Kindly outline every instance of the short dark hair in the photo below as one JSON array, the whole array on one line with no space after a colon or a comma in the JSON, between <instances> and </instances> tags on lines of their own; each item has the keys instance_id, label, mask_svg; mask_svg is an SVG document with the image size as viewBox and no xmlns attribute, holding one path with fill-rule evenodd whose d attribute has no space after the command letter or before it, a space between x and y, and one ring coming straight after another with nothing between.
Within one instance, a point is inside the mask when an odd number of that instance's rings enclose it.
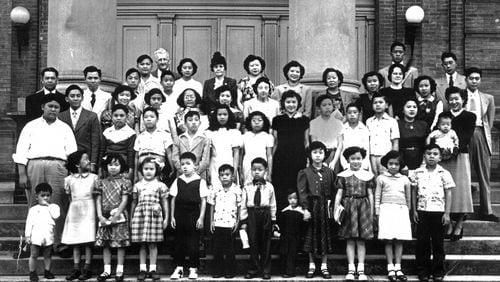
<instances>
[{"instance_id":1,"label":"short dark hair","mask_svg":"<svg viewBox=\"0 0 500 282\"><path fill-rule=\"evenodd\" d=\"M384 99L385 102L388 103L388 98L384 95L380 93L376 92L378 93L375 93L372 97L372 105L375 99L376 98L380 98Z\"/></svg>"},{"instance_id":2,"label":"short dark hair","mask_svg":"<svg viewBox=\"0 0 500 282\"><path fill-rule=\"evenodd\" d=\"M349 108L353 107L357 109L359 113L360 112L362 111L361 107L358 103L354 102L352 102L350 103L346 106L346 113L349 109Z\"/></svg>"},{"instance_id":3,"label":"short dark hair","mask_svg":"<svg viewBox=\"0 0 500 282\"><path fill-rule=\"evenodd\" d=\"M418 77L417 77L414 82L414 91L420 94L419 90L419 86L420 82L424 80L428 80L430 84L431 89L431 93L433 93L436 91L437 85L434 79L431 77L427 75L422 75Z\"/></svg>"},{"instance_id":4,"label":"short dark hair","mask_svg":"<svg viewBox=\"0 0 500 282\"><path fill-rule=\"evenodd\" d=\"M271 83L269 79L267 77L263 76L259 78L258 78L254 84L253 83L252 88L257 95L258 91L258 85L263 82L269 85L269 96L271 93Z\"/></svg>"},{"instance_id":5,"label":"short dark hair","mask_svg":"<svg viewBox=\"0 0 500 282\"><path fill-rule=\"evenodd\" d=\"M111 96L112 96L113 99L117 101L118 99L118 95L123 92L126 91L128 91L129 92L131 96L131 100L133 100L135 99L137 95L135 93L134 89L127 85L120 85L116 87Z\"/></svg>"},{"instance_id":6,"label":"short dark hair","mask_svg":"<svg viewBox=\"0 0 500 282\"><path fill-rule=\"evenodd\" d=\"M254 158L251 162L251 166L253 166L255 164L262 164L267 170L268 166L268 162L264 159L260 157L256 157L258 158Z\"/></svg>"},{"instance_id":7,"label":"short dark hair","mask_svg":"<svg viewBox=\"0 0 500 282\"><path fill-rule=\"evenodd\" d=\"M228 170L232 173L230 174L234 174L235 169L231 165L227 164L225 164L221 165L218 169L218 172L219 174L227 170Z\"/></svg>"},{"instance_id":8,"label":"short dark hair","mask_svg":"<svg viewBox=\"0 0 500 282\"><path fill-rule=\"evenodd\" d=\"M288 74L289 70L293 67L299 67L300 71L300 75L299 80L302 79L305 73L305 67L297 61L293 60L289 62L283 67L283 72L284 76L288 81L289 79Z\"/></svg>"},{"instance_id":9,"label":"short dark hair","mask_svg":"<svg viewBox=\"0 0 500 282\"><path fill-rule=\"evenodd\" d=\"M155 168L155 176L159 176L161 172L161 170L160 166L158 162L156 162L156 159L152 157L147 157L139 164L138 168L139 174L140 172L142 176L143 175L143 171L142 171L145 164L150 163L154 164Z\"/></svg>"},{"instance_id":10,"label":"short dark hair","mask_svg":"<svg viewBox=\"0 0 500 282\"><path fill-rule=\"evenodd\" d=\"M250 131L252 131L251 122L252 118L256 116L261 116L263 121L263 125L262 130L264 132L269 133L270 127L270 121L266 115L263 112L259 111L254 111L249 114L249 115L245 120L245 128Z\"/></svg>"},{"instance_id":11,"label":"short dark hair","mask_svg":"<svg viewBox=\"0 0 500 282\"><path fill-rule=\"evenodd\" d=\"M127 106L120 104L116 104L112 106L111 113L113 113L118 110L123 110L127 115L129 112L129 110Z\"/></svg>"},{"instance_id":12,"label":"short dark hair","mask_svg":"<svg viewBox=\"0 0 500 282\"><path fill-rule=\"evenodd\" d=\"M476 67L470 67L465 70L465 77L469 77L472 73L478 73L482 78L482 70L480 68Z\"/></svg>"},{"instance_id":13,"label":"short dark hair","mask_svg":"<svg viewBox=\"0 0 500 282\"><path fill-rule=\"evenodd\" d=\"M437 123L435 124L439 125L442 119L448 119L452 120L453 118L453 114L452 116L451 112L448 112L444 111L446 112L441 112L438 116Z\"/></svg>"},{"instance_id":14,"label":"short dark hair","mask_svg":"<svg viewBox=\"0 0 500 282\"><path fill-rule=\"evenodd\" d=\"M436 149L438 149L441 155L442 149L442 148L434 142L431 142L431 143L425 146L424 149L424 153L429 150Z\"/></svg>"},{"instance_id":15,"label":"short dark hair","mask_svg":"<svg viewBox=\"0 0 500 282\"><path fill-rule=\"evenodd\" d=\"M307 156L311 163L312 163L312 159L311 154L313 150L322 149L324 153L324 157L323 161L327 159L328 158L327 149L326 145L323 143L319 141L313 141L309 146L307 154Z\"/></svg>"},{"instance_id":16,"label":"short dark hair","mask_svg":"<svg viewBox=\"0 0 500 282\"><path fill-rule=\"evenodd\" d=\"M200 113L197 111L190 110L192 111L188 111L184 116L184 121L188 121L186 120L191 117L196 116L199 118L201 117Z\"/></svg>"},{"instance_id":17,"label":"short dark hair","mask_svg":"<svg viewBox=\"0 0 500 282\"><path fill-rule=\"evenodd\" d=\"M390 159L397 159L399 163L400 167L400 170L403 169L406 165L403 159L398 151L392 150L385 155L381 158L381 165L388 169L387 164Z\"/></svg>"},{"instance_id":18,"label":"short dark hair","mask_svg":"<svg viewBox=\"0 0 500 282\"><path fill-rule=\"evenodd\" d=\"M149 55L145 54L144 54L142 55L141 55L137 58L136 63L139 64L140 64L143 60L148 59L152 65L154 61L153 60Z\"/></svg>"},{"instance_id":19,"label":"short dark hair","mask_svg":"<svg viewBox=\"0 0 500 282\"><path fill-rule=\"evenodd\" d=\"M237 103L237 95L236 88L232 88L227 85L222 85L214 90L215 97L218 99L220 98L220 94L224 92L229 91L231 96L232 100L230 104L232 107L236 107Z\"/></svg>"},{"instance_id":20,"label":"short dark hair","mask_svg":"<svg viewBox=\"0 0 500 282\"><path fill-rule=\"evenodd\" d=\"M395 41L391 44L390 49L390 51L393 51L394 48L398 46L402 47L404 52L405 50L406 52L406 45L403 43L399 41Z\"/></svg>"},{"instance_id":21,"label":"short dark hair","mask_svg":"<svg viewBox=\"0 0 500 282\"><path fill-rule=\"evenodd\" d=\"M162 91L158 88L153 88L147 92L144 97L144 100L146 104L151 105L151 97L156 94L159 94L162 98L162 102L164 102L166 101L166 97L163 95Z\"/></svg>"},{"instance_id":22,"label":"short dark hair","mask_svg":"<svg viewBox=\"0 0 500 282\"><path fill-rule=\"evenodd\" d=\"M362 78L362 83L364 87L367 91L368 87L367 86L367 81L368 77L375 76L378 78L379 82L379 89L384 87L385 81L383 75L378 72L374 71L370 71L370 72L364 74Z\"/></svg>"},{"instance_id":23,"label":"short dark hair","mask_svg":"<svg viewBox=\"0 0 500 282\"><path fill-rule=\"evenodd\" d=\"M159 114L157 110L158 109L156 109L152 107L149 106L147 107L143 110L143 115L147 112L153 112L157 118L159 118Z\"/></svg>"},{"instance_id":24,"label":"short dark hair","mask_svg":"<svg viewBox=\"0 0 500 282\"><path fill-rule=\"evenodd\" d=\"M183 58L179 63L177 67L177 71L180 76L182 76L182 66L186 63L191 63L193 68L192 76L193 76L197 73L198 67L196 63L195 63L193 59L189 58Z\"/></svg>"},{"instance_id":25,"label":"short dark hair","mask_svg":"<svg viewBox=\"0 0 500 282\"><path fill-rule=\"evenodd\" d=\"M39 183L35 188L35 193L38 194L42 192L49 192L47 193L52 194L52 190L53 192L51 185L49 183L45 183Z\"/></svg>"},{"instance_id":26,"label":"short dark hair","mask_svg":"<svg viewBox=\"0 0 500 282\"><path fill-rule=\"evenodd\" d=\"M331 95L323 94L317 97L315 102L316 106L316 107L320 107L320 106L323 101L324 100L328 99L332 101L333 104L333 101L334 103L333 98Z\"/></svg>"},{"instance_id":27,"label":"short dark hair","mask_svg":"<svg viewBox=\"0 0 500 282\"><path fill-rule=\"evenodd\" d=\"M134 68L130 68L126 71L125 78L126 78L133 73L135 73L139 74L140 77L140 73L138 69Z\"/></svg>"},{"instance_id":28,"label":"short dark hair","mask_svg":"<svg viewBox=\"0 0 500 282\"><path fill-rule=\"evenodd\" d=\"M120 166L120 173L126 172L129 168L127 163L121 154L115 153L107 153L103 158L103 162L102 160L101 166L104 171L108 172L108 165L115 160L119 162Z\"/></svg>"},{"instance_id":29,"label":"short dark hair","mask_svg":"<svg viewBox=\"0 0 500 282\"><path fill-rule=\"evenodd\" d=\"M251 54L246 57L243 63L243 66L245 70L247 73L248 74L250 73L249 66L250 62L257 60L260 62L261 66L261 73L263 73L265 69L266 65L265 61L262 57Z\"/></svg>"},{"instance_id":30,"label":"short dark hair","mask_svg":"<svg viewBox=\"0 0 500 282\"><path fill-rule=\"evenodd\" d=\"M160 80L163 80L164 77L168 75L170 75L175 81L175 74L169 70L163 70L161 71Z\"/></svg>"},{"instance_id":31,"label":"short dark hair","mask_svg":"<svg viewBox=\"0 0 500 282\"><path fill-rule=\"evenodd\" d=\"M222 128L217 119L218 110L223 109L227 110L228 114L228 118L227 122L225 126L228 129L235 129L236 127L236 120L234 114L228 105L218 103L210 116L208 130L213 131L215 131L221 128Z\"/></svg>"},{"instance_id":32,"label":"short dark hair","mask_svg":"<svg viewBox=\"0 0 500 282\"><path fill-rule=\"evenodd\" d=\"M97 72L100 79L102 77L102 73L101 69L96 68L98 67L92 66L87 66L83 71L85 79L87 75L87 74L91 72Z\"/></svg>"},{"instance_id":33,"label":"short dark hair","mask_svg":"<svg viewBox=\"0 0 500 282\"><path fill-rule=\"evenodd\" d=\"M395 68L400 68L403 74L403 78L405 77L406 67L403 65L399 63L395 63L391 65L388 70L388 77L387 77L390 82L392 82L392 78L391 77Z\"/></svg>"},{"instance_id":34,"label":"short dark hair","mask_svg":"<svg viewBox=\"0 0 500 282\"><path fill-rule=\"evenodd\" d=\"M448 102L451 95L452 94L458 93L461 97L463 101L463 106L465 106L468 101L468 94L466 90L465 91L457 87L453 87L448 87L445 91L445 98Z\"/></svg>"},{"instance_id":35,"label":"short dark hair","mask_svg":"<svg viewBox=\"0 0 500 282\"><path fill-rule=\"evenodd\" d=\"M72 153L68 155L67 160L66 168L67 168L69 172L74 173L78 173L78 167L83 155L85 154L89 154L84 150L79 150L77 151Z\"/></svg>"},{"instance_id":36,"label":"short dark hair","mask_svg":"<svg viewBox=\"0 0 500 282\"><path fill-rule=\"evenodd\" d=\"M180 107L185 108L184 97L186 92L189 91L189 90L194 92L195 96L195 104L200 106L201 109L202 100L203 102L201 95L195 89L191 88L187 88L185 89L184 89L177 99L177 103Z\"/></svg>"},{"instance_id":37,"label":"short dark hair","mask_svg":"<svg viewBox=\"0 0 500 282\"><path fill-rule=\"evenodd\" d=\"M452 52L443 52L441 56L441 61L443 62L446 58L450 58L451 57L456 63L457 59L457 56Z\"/></svg>"},{"instance_id":38,"label":"short dark hair","mask_svg":"<svg viewBox=\"0 0 500 282\"><path fill-rule=\"evenodd\" d=\"M328 73L333 72L335 72L336 73L339 80L338 85L339 88L342 84L344 79L343 73L339 70L334 68L326 68L323 72L322 76L322 80L325 85L328 86L327 81L327 79Z\"/></svg>"},{"instance_id":39,"label":"short dark hair","mask_svg":"<svg viewBox=\"0 0 500 282\"><path fill-rule=\"evenodd\" d=\"M54 72L56 77L57 78L59 74L59 72L53 67L47 67L41 70L41 77L44 77L45 73L48 72Z\"/></svg>"},{"instance_id":40,"label":"short dark hair","mask_svg":"<svg viewBox=\"0 0 500 282\"><path fill-rule=\"evenodd\" d=\"M73 85L68 86L65 91L65 96L68 96L71 91L74 90L78 90L82 96L83 94L83 89L79 86L75 84L71 84Z\"/></svg>"},{"instance_id":41,"label":"short dark hair","mask_svg":"<svg viewBox=\"0 0 500 282\"><path fill-rule=\"evenodd\" d=\"M349 147L344 150L343 155L346 160L348 160L350 156L359 152L361 154L362 158L365 158L366 156L366 150L363 148L356 146L351 146L353 147Z\"/></svg>"},{"instance_id":42,"label":"short dark hair","mask_svg":"<svg viewBox=\"0 0 500 282\"><path fill-rule=\"evenodd\" d=\"M185 159L189 159L193 161L193 164L194 162L195 164L197 159L195 154L191 152L185 152L181 154L179 159L181 160Z\"/></svg>"},{"instance_id":43,"label":"short dark hair","mask_svg":"<svg viewBox=\"0 0 500 282\"><path fill-rule=\"evenodd\" d=\"M296 98L298 103L297 107L297 111L301 106L302 99L300 95L301 94L299 94L293 90L288 90L283 93L281 98L280 101L280 105L282 109L285 109L285 103L286 99L291 98Z\"/></svg>"}]
</instances>

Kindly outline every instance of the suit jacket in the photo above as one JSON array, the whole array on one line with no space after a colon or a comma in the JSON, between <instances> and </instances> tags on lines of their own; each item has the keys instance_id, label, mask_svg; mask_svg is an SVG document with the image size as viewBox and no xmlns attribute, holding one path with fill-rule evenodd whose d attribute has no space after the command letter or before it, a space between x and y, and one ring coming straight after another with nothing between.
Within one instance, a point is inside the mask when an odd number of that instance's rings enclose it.
<instances>
[{"instance_id":1,"label":"suit jacket","mask_svg":"<svg viewBox=\"0 0 500 282\"><path fill-rule=\"evenodd\" d=\"M211 78L209 79L204 81L203 89L203 93L202 97L208 112L205 113L208 114L214 109L217 104L217 97L215 97L215 93L214 89L215 83L215 78ZM237 84L236 80L225 76L222 84L227 86L234 91L235 98L234 96L233 98L233 102L236 103Z\"/></svg>"},{"instance_id":2,"label":"suit jacket","mask_svg":"<svg viewBox=\"0 0 500 282\"><path fill-rule=\"evenodd\" d=\"M189 145L189 141L187 137L182 134L174 141L173 147L172 158L174 165L180 175L181 171L180 160L180 155L185 152L191 152L195 155L197 159L195 164L198 166L197 173L205 180L207 176L207 171L210 161L210 150L211 143L209 138L202 133L194 138L192 146Z\"/></svg>"},{"instance_id":3,"label":"suit jacket","mask_svg":"<svg viewBox=\"0 0 500 282\"><path fill-rule=\"evenodd\" d=\"M410 66L409 71L408 69L406 73L403 82L403 87L410 88L414 89L413 88L414 84L413 85L414 80L418 77L418 69L412 66ZM390 65L379 70L379 72L385 79L385 85L383 86L387 87L390 86L391 83L388 78L388 73Z\"/></svg>"},{"instance_id":4,"label":"suit jacket","mask_svg":"<svg viewBox=\"0 0 500 282\"><path fill-rule=\"evenodd\" d=\"M102 90L101 88L98 88L96 92L95 91L96 96L96 100L94 105L92 108L91 101L91 92L88 88L84 90L83 100L82 103L82 107L87 110L91 111L97 114L99 121L103 111L105 110L108 104L108 100L111 99L111 94Z\"/></svg>"},{"instance_id":5,"label":"suit jacket","mask_svg":"<svg viewBox=\"0 0 500 282\"><path fill-rule=\"evenodd\" d=\"M74 129L72 122L70 110L69 109L59 114L59 119L69 125L73 131L77 144L78 150L85 150L89 155L91 163L98 164L99 150L101 134L101 130L99 121L97 115L93 112L83 109L82 110L78 120Z\"/></svg>"},{"instance_id":6,"label":"suit jacket","mask_svg":"<svg viewBox=\"0 0 500 282\"><path fill-rule=\"evenodd\" d=\"M42 98L45 96L44 91L43 89L39 91L26 97L26 106L25 111L29 121L33 120L41 116L43 112L41 108L42 102ZM61 107L60 112L62 112L68 109L69 105L66 101ZM58 95L62 96L62 97L65 102L64 96L65 95L56 90L56 95Z\"/></svg>"},{"instance_id":7,"label":"suit jacket","mask_svg":"<svg viewBox=\"0 0 500 282\"><path fill-rule=\"evenodd\" d=\"M437 97L441 99L443 102L443 111L448 111L449 109L447 101L445 97L445 92L446 90L449 86L447 79L448 78L444 76L437 79L436 80L436 93ZM457 74L456 78L454 82L454 86L460 88L460 89L464 89L466 88L465 77L457 72Z\"/></svg>"},{"instance_id":8,"label":"suit jacket","mask_svg":"<svg viewBox=\"0 0 500 282\"><path fill-rule=\"evenodd\" d=\"M491 127L492 129L495 117L495 103L493 95L487 94L479 91L479 95L481 102L481 111L482 115L481 118L483 123L483 127L485 132L488 148L491 156L492 150Z\"/></svg>"}]
</instances>

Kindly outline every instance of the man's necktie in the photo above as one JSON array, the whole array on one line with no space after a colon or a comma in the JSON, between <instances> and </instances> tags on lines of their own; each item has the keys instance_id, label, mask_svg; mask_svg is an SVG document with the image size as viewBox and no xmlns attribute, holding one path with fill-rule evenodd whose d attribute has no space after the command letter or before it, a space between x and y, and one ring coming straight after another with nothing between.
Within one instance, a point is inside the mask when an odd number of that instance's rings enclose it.
<instances>
[{"instance_id":1,"label":"man's necktie","mask_svg":"<svg viewBox=\"0 0 500 282\"><path fill-rule=\"evenodd\" d=\"M77 119L77 113L78 112L74 111L72 113L72 119L73 127L76 127Z\"/></svg>"},{"instance_id":2,"label":"man's necktie","mask_svg":"<svg viewBox=\"0 0 500 282\"><path fill-rule=\"evenodd\" d=\"M260 183L256 185L257 187L256 192L255 190L254 201L254 206L256 207L260 207L261 203L261 185Z\"/></svg>"},{"instance_id":3,"label":"man's necktie","mask_svg":"<svg viewBox=\"0 0 500 282\"><path fill-rule=\"evenodd\" d=\"M453 87L454 85L453 76L451 75L449 75L449 87Z\"/></svg>"},{"instance_id":4,"label":"man's necktie","mask_svg":"<svg viewBox=\"0 0 500 282\"><path fill-rule=\"evenodd\" d=\"M91 97L91 104L92 108L94 107L96 100L96 96L94 92L92 92Z\"/></svg>"}]
</instances>

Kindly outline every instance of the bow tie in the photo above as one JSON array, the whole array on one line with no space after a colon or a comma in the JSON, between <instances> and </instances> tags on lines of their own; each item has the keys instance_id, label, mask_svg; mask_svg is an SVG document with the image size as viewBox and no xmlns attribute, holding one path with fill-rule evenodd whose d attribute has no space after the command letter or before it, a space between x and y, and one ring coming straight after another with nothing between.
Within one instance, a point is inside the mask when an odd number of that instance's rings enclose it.
<instances>
[{"instance_id":1,"label":"bow tie","mask_svg":"<svg viewBox=\"0 0 500 282\"><path fill-rule=\"evenodd\" d=\"M257 185L262 184L260 185L265 185L266 181L263 179L255 179L251 182L253 182L253 185Z\"/></svg>"}]
</instances>

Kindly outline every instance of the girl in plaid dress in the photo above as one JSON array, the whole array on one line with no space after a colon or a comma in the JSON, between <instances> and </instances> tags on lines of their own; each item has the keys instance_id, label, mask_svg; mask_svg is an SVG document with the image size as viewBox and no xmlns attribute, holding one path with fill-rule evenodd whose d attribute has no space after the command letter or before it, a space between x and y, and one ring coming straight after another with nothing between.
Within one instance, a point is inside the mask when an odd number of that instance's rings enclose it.
<instances>
[{"instance_id":1,"label":"girl in plaid dress","mask_svg":"<svg viewBox=\"0 0 500 282\"><path fill-rule=\"evenodd\" d=\"M128 214L126 209L129 193L130 195L132 186L131 181L124 177L122 173L128 171L128 167L123 157L119 154L108 154L104 159L103 170L107 172L108 177L98 181L97 187L94 193L96 197L97 216L99 221L99 227L97 232L95 245L99 247L103 247L103 253L104 271L97 277L98 281L104 281L111 277L111 248L117 248L117 254L116 281L123 281L123 268L125 256L125 247L130 246L130 238L128 220Z\"/></svg>"},{"instance_id":2,"label":"girl in plaid dress","mask_svg":"<svg viewBox=\"0 0 500 282\"><path fill-rule=\"evenodd\" d=\"M157 250L157 243L163 241L163 230L167 227L168 221L168 189L166 185L156 179L160 172L159 164L152 158L147 157L139 166L139 170L143 176L142 180L134 185L133 191L131 231L132 242L140 243L140 272L138 278L139 281L144 281L147 275L146 258L148 248L149 250L149 261L150 259L149 276L154 280L159 280L160 278L156 272Z\"/></svg>"},{"instance_id":3,"label":"girl in plaid dress","mask_svg":"<svg viewBox=\"0 0 500 282\"><path fill-rule=\"evenodd\" d=\"M350 167L337 175L336 185L337 191L335 202L335 212L343 206L345 215L343 220L337 219L340 226L339 236L347 240L346 249L348 264L348 272L345 279L352 282L355 278L356 270L354 263L356 247L358 256L357 276L359 281L366 281L368 277L364 274L365 244L365 240L373 238L373 218L374 200L373 196L374 180L374 176L371 172L361 169L363 159L366 155L366 151L362 148L358 147L348 147L343 154L348 161Z\"/></svg>"}]
</instances>

